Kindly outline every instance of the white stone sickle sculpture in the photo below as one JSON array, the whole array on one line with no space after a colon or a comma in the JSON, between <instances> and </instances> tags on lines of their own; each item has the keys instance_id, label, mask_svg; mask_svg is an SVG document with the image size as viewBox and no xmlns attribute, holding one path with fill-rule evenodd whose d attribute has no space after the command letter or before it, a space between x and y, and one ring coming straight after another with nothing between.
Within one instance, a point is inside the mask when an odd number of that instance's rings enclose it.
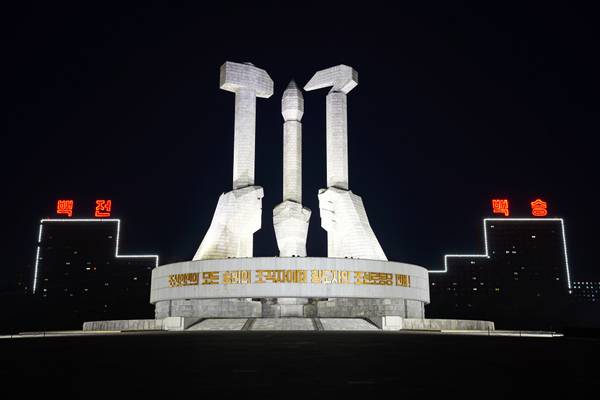
<instances>
[{"instance_id":1,"label":"white stone sickle sculpture","mask_svg":"<svg viewBox=\"0 0 600 400\"><path fill-rule=\"evenodd\" d=\"M303 115L304 107L303 95L292 79L283 94L282 99L282 114L284 119L283 162L283 202L276 206L273 211L273 221L280 257L305 257L308 226L311 213L310 209L302 206L302 126L301 119Z\"/></svg>"},{"instance_id":2,"label":"white stone sickle sculpture","mask_svg":"<svg viewBox=\"0 0 600 400\"><path fill-rule=\"evenodd\" d=\"M269 98L273 92L273 82L267 72L248 63L225 62L220 68L220 88L235 93L234 149L233 172L233 190L220 196L210 227L192 260L253 257L253 235L261 226L262 200L264 193L262 187L254 185L255 143L256 97Z\"/></svg>"},{"instance_id":3,"label":"white stone sickle sculpture","mask_svg":"<svg viewBox=\"0 0 600 400\"><path fill-rule=\"evenodd\" d=\"M310 91L328 87L332 87L326 98L326 144L327 166L327 189L320 189L318 194L322 227L328 232L328 257L344 257L364 259L387 260L385 255L370 225L361 197L354 194L349 190L348 175L347 109L347 93L353 89L358 83L357 71L350 67L343 64L323 70L318 71L305 86L303 90Z\"/></svg>"}]
</instances>

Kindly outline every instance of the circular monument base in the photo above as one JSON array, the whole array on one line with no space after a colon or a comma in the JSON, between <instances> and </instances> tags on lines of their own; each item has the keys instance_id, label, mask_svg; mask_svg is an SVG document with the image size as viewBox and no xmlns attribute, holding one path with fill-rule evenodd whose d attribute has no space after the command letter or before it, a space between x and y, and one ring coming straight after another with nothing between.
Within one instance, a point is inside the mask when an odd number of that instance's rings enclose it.
<instances>
[{"instance_id":1,"label":"circular monument base","mask_svg":"<svg viewBox=\"0 0 600 400\"><path fill-rule=\"evenodd\" d=\"M212 260L203 260L174 263L155 268L152 273L151 290L151 303L155 304L156 318L178 317L191 318L280 318L289 317L312 318L377 318L389 316L424 319L424 305L429 303L429 291L428 270L419 266L391 261L314 257L258 257Z\"/></svg>"}]
</instances>

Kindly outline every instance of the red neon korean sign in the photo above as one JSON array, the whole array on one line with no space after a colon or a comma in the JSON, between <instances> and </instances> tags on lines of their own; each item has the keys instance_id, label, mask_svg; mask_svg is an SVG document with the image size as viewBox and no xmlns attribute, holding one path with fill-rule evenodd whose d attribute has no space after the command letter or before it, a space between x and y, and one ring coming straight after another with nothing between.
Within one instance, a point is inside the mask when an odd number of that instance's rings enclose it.
<instances>
[{"instance_id":1,"label":"red neon korean sign","mask_svg":"<svg viewBox=\"0 0 600 400\"><path fill-rule=\"evenodd\" d=\"M102 218L110 217L112 205L112 201L110 200L96 200L95 217Z\"/></svg>"},{"instance_id":2,"label":"red neon korean sign","mask_svg":"<svg viewBox=\"0 0 600 400\"><path fill-rule=\"evenodd\" d=\"M74 204L74 200L59 200L57 201L56 210L56 214L60 215L63 214L67 215L68 217L72 217L73 213Z\"/></svg>"},{"instance_id":3,"label":"red neon korean sign","mask_svg":"<svg viewBox=\"0 0 600 400\"><path fill-rule=\"evenodd\" d=\"M496 214L503 214L507 218L510 214L509 207L509 203L508 199L493 199L492 201L492 205L493 213Z\"/></svg>"},{"instance_id":4,"label":"red neon korean sign","mask_svg":"<svg viewBox=\"0 0 600 400\"><path fill-rule=\"evenodd\" d=\"M540 199L537 199L529 204L531 204L531 212L533 216L538 217L543 217L547 216L548 212L547 207L547 203Z\"/></svg>"}]
</instances>

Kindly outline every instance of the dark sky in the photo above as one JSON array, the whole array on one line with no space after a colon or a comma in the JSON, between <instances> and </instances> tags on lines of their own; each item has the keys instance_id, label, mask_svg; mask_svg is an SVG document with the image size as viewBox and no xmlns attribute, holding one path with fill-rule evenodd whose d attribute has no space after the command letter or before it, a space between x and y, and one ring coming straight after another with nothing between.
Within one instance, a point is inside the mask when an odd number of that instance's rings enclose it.
<instances>
[{"instance_id":1,"label":"dark sky","mask_svg":"<svg viewBox=\"0 0 600 400\"><path fill-rule=\"evenodd\" d=\"M466 5L388 8L375 2L361 2L361 9L350 4L273 2L260 5L249 0L241 5L210 6L195 1L185 5L108 6L103 2L80 2L68 5L26 3L2 13L2 96L5 101L2 134L3 269L11 273L33 264L39 218L52 216L57 198L74 198L77 217L92 216L95 198L113 199L113 215L123 219L123 253L159 253L163 263L191 258L208 227L220 193L231 189L234 95L218 88L219 67L224 61L251 62L268 71L275 83L275 95L258 101L256 183L264 187L263 227L255 236L255 256L277 255L271 209L282 200L282 123L280 104L282 90L293 77L302 87L317 70L343 63L357 69L360 83L349 95L350 188L363 198L372 226L389 259L440 268L445 253L482 252L482 217L491 216L490 198L509 198L514 216L529 216L529 202L539 196L548 202L551 216L565 217L571 266L575 279L599 278L596 253L599 244L597 200L598 70L598 17L592 10L554 7L548 3L514 7L502 3ZM305 93L304 140L304 203L313 210L308 241L308 255L326 256L326 234L320 227L317 192L325 183L325 90Z\"/></svg>"}]
</instances>

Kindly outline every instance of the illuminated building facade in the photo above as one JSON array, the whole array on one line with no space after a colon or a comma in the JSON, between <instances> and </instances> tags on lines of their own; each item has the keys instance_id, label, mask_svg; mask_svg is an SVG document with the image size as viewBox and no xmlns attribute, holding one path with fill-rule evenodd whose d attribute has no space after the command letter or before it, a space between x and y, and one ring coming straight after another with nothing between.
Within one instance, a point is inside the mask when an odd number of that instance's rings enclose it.
<instances>
[{"instance_id":1,"label":"illuminated building facade","mask_svg":"<svg viewBox=\"0 0 600 400\"><path fill-rule=\"evenodd\" d=\"M572 286L569 313L571 320L571 325L580 328L587 328L600 329L600 282L596 280L590 280L588 281L573 281Z\"/></svg>"},{"instance_id":2,"label":"illuminated building facade","mask_svg":"<svg viewBox=\"0 0 600 400\"><path fill-rule=\"evenodd\" d=\"M575 281L572 285L572 297L576 303L585 303L596 304L600 305L600 282L596 281Z\"/></svg>"},{"instance_id":3,"label":"illuminated building facade","mask_svg":"<svg viewBox=\"0 0 600 400\"><path fill-rule=\"evenodd\" d=\"M571 285L563 219L556 218L489 218L484 220L484 239L485 253L468 255L445 255L444 271L430 271L430 283L431 303L426 310L429 317L434 318L481 319L494 320L500 328L547 329L556 327L564 322Z\"/></svg>"},{"instance_id":4,"label":"illuminated building facade","mask_svg":"<svg viewBox=\"0 0 600 400\"><path fill-rule=\"evenodd\" d=\"M79 328L82 322L92 319L114 319L129 318L133 315L141 317L150 317L154 314L148 298L151 270L158 265L158 257L154 255L119 255L120 227L120 219L68 219L46 219L41 221L31 287L41 313L40 320L44 322L44 328Z\"/></svg>"}]
</instances>

